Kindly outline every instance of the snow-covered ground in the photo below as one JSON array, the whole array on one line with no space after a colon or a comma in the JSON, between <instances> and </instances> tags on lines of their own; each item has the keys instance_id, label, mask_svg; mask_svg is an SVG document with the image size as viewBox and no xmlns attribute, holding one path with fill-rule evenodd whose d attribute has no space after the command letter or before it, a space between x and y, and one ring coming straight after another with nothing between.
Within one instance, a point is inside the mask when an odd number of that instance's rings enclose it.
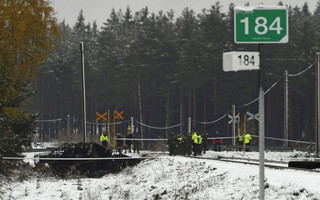
<instances>
[{"instance_id":1,"label":"snow-covered ground","mask_svg":"<svg viewBox=\"0 0 320 200\"><path fill-rule=\"evenodd\" d=\"M220 152L218 153L209 151L206 155L196 159L190 157L159 155L154 158L144 160L137 165L126 169L116 174L109 174L97 179L88 178L63 180L52 178L30 178L29 180L21 182L15 181L7 182L3 181L0 190L3 199L78 199L131 199L135 200L154 199L215 199L220 200L239 199L259 199L259 166L246 164L233 163L216 160L208 160L203 157L215 157L222 156L258 159L258 152ZM313 200L320 199L320 172L308 172L293 170L273 169L265 168L265 199L308 199ZM304 158L309 156L307 153L293 151L295 152L265 152L265 158L271 160L284 161L288 161L292 158Z\"/></svg>"}]
</instances>

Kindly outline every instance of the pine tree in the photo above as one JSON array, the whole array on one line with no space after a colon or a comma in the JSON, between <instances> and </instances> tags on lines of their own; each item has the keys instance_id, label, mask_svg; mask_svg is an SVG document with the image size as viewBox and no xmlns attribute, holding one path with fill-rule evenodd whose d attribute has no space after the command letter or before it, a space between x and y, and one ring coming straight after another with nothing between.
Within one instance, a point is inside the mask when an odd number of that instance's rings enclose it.
<instances>
[{"instance_id":1,"label":"pine tree","mask_svg":"<svg viewBox=\"0 0 320 200\"><path fill-rule=\"evenodd\" d=\"M315 27L315 33L316 37L315 42L315 47L317 51L320 51L320 1L318 1L317 4L316 9L313 16L313 21L314 19L313 23Z\"/></svg>"},{"instance_id":2,"label":"pine tree","mask_svg":"<svg viewBox=\"0 0 320 200\"><path fill-rule=\"evenodd\" d=\"M315 15L320 15L320 1L318 1L316 7L314 14Z\"/></svg>"},{"instance_id":3,"label":"pine tree","mask_svg":"<svg viewBox=\"0 0 320 200\"><path fill-rule=\"evenodd\" d=\"M179 57L177 71L177 76L182 88L188 91L188 116L192 116L196 120L197 110L197 88L201 86L202 82L200 76L195 76L199 70L200 72L203 68L200 61L200 55L201 51L199 51L199 38L198 40L199 23L195 15L194 11L187 8L185 8L182 13L182 16L177 19L179 50L178 49Z\"/></svg>"},{"instance_id":4,"label":"pine tree","mask_svg":"<svg viewBox=\"0 0 320 200\"><path fill-rule=\"evenodd\" d=\"M77 31L85 32L85 19L83 14L83 10L81 9L77 19L77 21L74 26L74 29Z\"/></svg>"}]
</instances>

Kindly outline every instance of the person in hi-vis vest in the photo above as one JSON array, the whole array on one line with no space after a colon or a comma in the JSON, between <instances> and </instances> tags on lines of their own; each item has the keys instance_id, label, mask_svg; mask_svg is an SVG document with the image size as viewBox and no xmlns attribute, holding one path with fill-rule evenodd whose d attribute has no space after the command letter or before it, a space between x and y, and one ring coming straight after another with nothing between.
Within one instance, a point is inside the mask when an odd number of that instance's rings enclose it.
<instances>
[{"instance_id":1,"label":"person in hi-vis vest","mask_svg":"<svg viewBox=\"0 0 320 200\"><path fill-rule=\"evenodd\" d=\"M101 133L100 139L102 146L106 147L108 144L108 137L106 132L105 131L102 135Z\"/></svg>"}]
</instances>

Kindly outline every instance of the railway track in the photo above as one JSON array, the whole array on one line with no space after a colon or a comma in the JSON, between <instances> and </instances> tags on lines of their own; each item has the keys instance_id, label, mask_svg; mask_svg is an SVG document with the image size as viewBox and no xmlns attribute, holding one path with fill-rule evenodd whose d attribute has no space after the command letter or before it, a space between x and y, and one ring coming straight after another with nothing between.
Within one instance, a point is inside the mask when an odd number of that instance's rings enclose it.
<instances>
[{"instance_id":1,"label":"railway track","mask_svg":"<svg viewBox=\"0 0 320 200\"><path fill-rule=\"evenodd\" d=\"M259 166L259 159L253 159L240 157L236 157L216 156L211 157L207 156L185 156L183 157L198 159L214 160L227 162L245 164L255 165ZM319 168L315 169L310 169L294 167L289 167L289 162L279 161L275 160L271 160L265 159L265 163L264 164L266 168L287 170L289 169L293 170L304 171L320 173L320 169ZM162 152L149 152L143 156L147 158L155 158L162 155L168 155L168 153ZM305 161L309 161L309 159L305 159L301 158L302 159L293 159L294 161L296 160ZM313 159L316 160L318 159Z\"/></svg>"},{"instance_id":2,"label":"railway track","mask_svg":"<svg viewBox=\"0 0 320 200\"><path fill-rule=\"evenodd\" d=\"M215 160L219 161L237 163L244 164L255 165L259 166L259 160L257 159L244 158L230 157L219 157L215 158L209 157L200 157L196 156L198 157L191 157L193 158L200 159ZM308 169L300 168L288 167L288 162L275 161L269 160L265 160L265 167L273 169L282 169L289 170L287 169L302 171L306 171L311 172L320 173L320 169Z\"/></svg>"},{"instance_id":3,"label":"railway track","mask_svg":"<svg viewBox=\"0 0 320 200\"><path fill-rule=\"evenodd\" d=\"M186 156L184 157L199 159L214 160L226 162L236 163L254 165L259 165L259 161L258 159L254 159L238 157L231 157L219 156L215 157L201 156ZM266 159L264 164L266 168L277 169L281 169L286 170L290 169L294 170L305 171L311 172L320 173L320 169L306 169L302 168L290 167L288 166L288 162L269 160ZM143 157L138 157L137 160L142 159L155 158L162 155L168 155L168 153L164 152L154 152L150 151L152 152L147 152L139 154ZM43 151L43 149L39 150L39 151ZM52 149L46 149L48 151ZM132 158L130 159L134 159L136 158ZM305 159L301 159L299 160L303 160ZM36 152L38 152L37 151L33 151Z\"/></svg>"}]
</instances>

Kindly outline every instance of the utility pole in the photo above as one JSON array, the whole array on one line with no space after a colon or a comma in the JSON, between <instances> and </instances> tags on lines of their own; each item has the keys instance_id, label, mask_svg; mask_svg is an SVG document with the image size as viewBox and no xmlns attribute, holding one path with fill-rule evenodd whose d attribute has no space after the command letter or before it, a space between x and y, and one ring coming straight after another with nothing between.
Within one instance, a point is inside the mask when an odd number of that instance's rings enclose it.
<instances>
[{"instance_id":1,"label":"utility pole","mask_svg":"<svg viewBox=\"0 0 320 200\"><path fill-rule=\"evenodd\" d=\"M182 87L180 87L180 122L181 124L180 129L180 133L183 133L183 122L182 124L183 116L183 98L182 91ZM187 135L189 134L188 132Z\"/></svg>"},{"instance_id":2,"label":"utility pole","mask_svg":"<svg viewBox=\"0 0 320 200\"><path fill-rule=\"evenodd\" d=\"M236 121L235 114L235 105L232 105L232 120L233 118L232 123L232 130L233 142L233 146L235 146L236 136L235 132L236 126L235 125Z\"/></svg>"},{"instance_id":3,"label":"utility pole","mask_svg":"<svg viewBox=\"0 0 320 200\"><path fill-rule=\"evenodd\" d=\"M51 132L50 134L51 130L51 122L49 120L49 128L48 132L49 130L48 138L48 142L51 142L50 137L51 139ZM50 116L49 115L49 117L50 117Z\"/></svg>"},{"instance_id":4,"label":"utility pole","mask_svg":"<svg viewBox=\"0 0 320 200\"><path fill-rule=\"evenodd\" d=\"M130 122L131 126L131 134L135 133L134 132L134 126L133 117L131 117L131 124Z\"/></svg>"},{"instance_id":5,"label":"utility pole","mask_svg":"<svg viewBox=\"0 0 320 200\"><path fill-rule=\"evenodd\" d=\"M287 147L288 147L288 138L289 140L288 133L288 74L287 70L285 70L285 74L284 87L284 146Z\"/></svg>"},{"instance_id":6,"label":"utility pole","mask_svg":"<svg viewBox=\"0 0 320 200\"><path fill-rule=\"evenodd\" d=\"M86 100L85 83L85 76L84 59L84 46L83 42L80 42L81 61L82 77L82 122L83 138L83 142L86 143Z\"/></svg>"},{"instance_id":7,"label":"utility pole","mask_svg":"<svg viewBox=\"0 0 320 200\"><path fill-rule=\"evenodd\" d=\"M191 133L191 117L189 117L188 120L188 133Z\"/></svg>"},{"instance_id":8,"label":"utility pole","mask_svg":"<svg viewBox=\"0 0 320 200\"><path fill-rule=\"evenodd\" d=\"M320 113L320 109L319 102L320 98L319 94L320 84L319 77L320 69L319 71L320 63L319 65L320 60L319 56L320 54L318 51L316 54L316 59L315 76L316 83L315 88L315 112L315 129L316 147L316 157L319 157L319 140L320 122L320 117L319 119Z\"/></svg>"},{"instance_id":9,"label":"utility pole","mask_svg":"<svg viewBox=\"0 0 320 200\"><path fill-rule=\"evenodd\" d=\"M70 117L71 116L67 115L67 142L69 145L69 135L70 131L69 127L70 123L69 124Z\"/></svg>"}]
</instances>

